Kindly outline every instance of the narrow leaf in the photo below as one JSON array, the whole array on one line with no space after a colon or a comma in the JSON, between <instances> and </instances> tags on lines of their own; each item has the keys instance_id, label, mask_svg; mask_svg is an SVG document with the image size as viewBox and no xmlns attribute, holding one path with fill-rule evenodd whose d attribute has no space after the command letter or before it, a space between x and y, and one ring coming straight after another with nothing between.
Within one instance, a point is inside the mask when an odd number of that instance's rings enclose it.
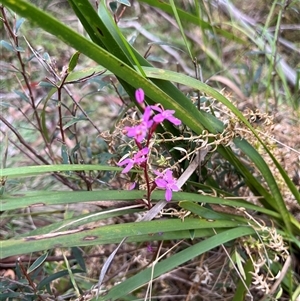
<instances>
[{"instance_id":1,"label":"narrow leaf","mask_svg":"<svg viewBox=\"0 0 300 301\"><path fill-rule=\"evenodd\" d=\"M15 48L11 45L13 44L6 42L8 41L2 40L0 41L0 45L1 45L8 50L11 51L15 52Z\"/></svg>"},{"instance_id":2,"label":"narrow leaf","mask_svg":"<svg viewBox=\"0 0 300 301\"><path fill-rule=\"evenodd\" d=\"M69 61L68 72L72 72L75 68L77 65L80 53L81 52L76 51L78 52L75 52L71 58L70 63Z\"/></svg>"},{"instance_id":3,"label":"narrow leaf","mask_svg":"<svg viewBox=\"0 0 300 301\"><path fill-rule=\"evenodd\" d=\"M48 252L46 252L46 253L42 255L34 261L34 263L28 268L27 272L28 274L32 272L42 265L47 258L48 256Z\"/></svg>"},{"instance_id":4,"label":"narrow leaf","mask_svg":"<svg viewBox=\"0 0 300 301\"><path fill-rule=\"evenodd\" d=\"M18 34L18 32L23 23L24 23L25 19L26 18L19 18L18 20L17 18L15 30L15 34Z\"/></svg>"},{"instance_id":5,"label":"narrow leaf","mask_svg":"<svg viewBox=\"0 0 300 301\"><path fill-rule=\"evenodd\" d=\"M43 279L39 282L37 286L37 290L39 290L43 288L45 286L49 284L53 281L57 279L63 278L65 276L69 274L68 270L62 270L47 277ZM85 272L79 269L73 269L71 270L73 274L77 273L81 273Z\"/></svg>"}]
</instances>

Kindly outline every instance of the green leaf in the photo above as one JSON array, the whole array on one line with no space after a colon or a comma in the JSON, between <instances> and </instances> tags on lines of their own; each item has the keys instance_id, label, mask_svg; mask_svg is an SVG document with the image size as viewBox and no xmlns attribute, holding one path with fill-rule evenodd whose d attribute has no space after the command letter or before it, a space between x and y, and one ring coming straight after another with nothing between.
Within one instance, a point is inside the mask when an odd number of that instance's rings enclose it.
<instances>
[{"instance_id":1,"label":"green leaf","mask_svg":"<svg viewBox=\"0 0 300 301\"><path fill-rule=\"evenodd\" d=\"M116 1L111 1L109 4L109 6L112 12L115 14L118 8L118 2Z\"/></svg>"},{"instance_id":2,"label":"green leaf","mask_svg":"<svg viewBox=\"0 0 300 301\"><path fill-rule=\"evenodd\" d=\"M29 103L29 99L27 95L26 94L22 92L17 90L13 90L13 92L17 94L20 98L28 103Z\"/></svg>"},{"instance_id":3,"label":"green leaf","mask_svg":"<svg viewBox=\"0 0 300 301\"><path fill-rule=\"evenodd\" d=\"M97 66L97 67L86 68L81 70L75 71L70 72L67 77L66 82L67 83L75 82L79 81L83 79L88 79L99 74L103 74L106 70L105 68L101 66Z\"/></svg>"},{"instance_id":4,"label":"green leaf","mask_svg":"<svg viewBox=\"0 0 300 301\"><path fill-rule=\"evenodd\" d=\"M241 144L239 140L235 140L236 144L251 160L258 168L263 176L267 182L275 201L275 203L270 203L267 205L275 207L282 217L282 220L286 226L287 230L291 235L292 232L292 226L291 228L292 221L292 217L287 208L282 196L275 179L268 166L261 156L250 144L245 141ZM277 163L277 161L273 156L272 160L273 158ZM264 148L267 149L267 147Z\"/></svg>"},{"instance_id":5,"label":"green leaf","mask_svg":"<svg viewBox=\"0 0 300 301\"><path fill-rule=\"evenodd\" d=\"M131 4L129 0L117 0L118 3L119 1L119 3L129 7L131 7Z\"/></svg>"},{"instance_id":6,"label":"green leaf","mask_svg":"<svg viewBox=\"0 0 300 301\"><path fill-rule=\"evenodd\" d=\"M63 130L65 130L71 126L79 122L80 121L86 121L87 119L87 118L83 116L84 117L75 117L73 118L69 121L63 126Z\"/></svg>"},{"instance_id":7,"label":"green leaf","mask_svg":"<svg viewBox=\"0 0 300 301\"><path fill-rule=\"evenodd\" d=\"M122 168L118 167L114 167L106 165L99 165L75 164L70 165L48 165L28 166L24 167L6 168L0 170L0 175L8 177L8 178L25 177L51 172L77 171L93 171L91 170L100 171L122 171Z\"/></svg>"},{"instance_id":8,"label":"green leaf","mask_svg":"<svg viewBox=\"0 0 300 301\"><path fill-rule=\"evenodd\" d=\"M25 19L24 18L21 18L17 19L15 27L15 34L18 34L18 32L23 23L24 23Z\"/></svg>"},{"instance_id":9,"label":"green leaf","mask_svg":"<svg viewBox=\"0 0 300 301\"><path fill-rule=\"evenodd\" d=\"M66 267L67 267L69 277L78 298L80 296L80 292L76 282L74 276L73 270L71 268L68 260L65 254L65 252L62 252L62 253Z\"/></svg>"},{"instance_id":10,"label":"green leaf","mask_svg":"<svg viewBox=\"0 0 300 301\"><path fill-rule=\"evenodd\" d=\"M6 195L0 198L0 204L3 211L21 208L25 208L28 206L47 205L64 204L68 204L82 202L108 200L135 200L144 198L146 193L145 191L140 190L124 191L101 190L97 191L76 191L72 192L66 191L47 191L25 192L20 192L16 194ZM280 214L262 207L260 207L242 200L235 200L218 198L218 197L205 196L197 194L181 192L174 192L172 198L172 202L184 200L195 202L213 204L221 204L227 206L232 206L243 207L252 210L264 213L270 216L277 218L281 216ZM151 195L152 201L164 199L165 191L156 190ZM65 165L69 167L73 165Z\"/></svg>"},{"instance_id":11,"label":"green leaf","mask_svg":"<svg viewBox=\"0 0 300 301\"><path fill-rule=\"evenodd\" d=\"M248 259L245 265L242 267L244 271L246 278L244 281L241 278L239 281L237 285L237 289L236 289L234 297L232 300L235 301L244 301L246 295L248 291L249 293L249 288L251 284L253 276L252 272L254 272L254 268L253 263L251 260L252 259Z\"/></svg>"},{"instance_id":12,"label":"green leaf","mask_svg":"<svg viewBox=\"0 0 300 301\"><path fill-rule=\"evenodd\" d=\"M44 136L47 142L49 142L49 138L48 131L46 123L46 114L45 105L44 108L42 111L40 116L41 120L41 124L43 136Z\"/></svg>"},{"instance_id":13,"label":"green leaf","mask_svg":"<svg viewBox=\"0 0 300 301\"><path fill-rule=\"evenodd\" d=\"M0 41L0 45L1 45L8 50L11 51L15 52L15 48L11 45L13 44L6 42L8 41L2 40Z\"/></svg>"},{"instance_id":14,"label":"green leaf","mask_svg":"<svg viewBox=\"0 0 300 301\"><path fill-rule=\"evenodd\" d=\"M191 50L187 41L187 39L182 25L181 22L177 9L176 4L175 6L174 0L170 0L170 4L174 15L178 26L180 30L181 35L184 41L184 43L189 54L191 61L194 61L194 57L191 52Z\"/></svg>"},{"instance_id":15,"label":"green leaf","mask_svg":"<svg viewBox=\"0 0 300 301\"><path fill-rule=\"evenodd\" d=\"M42 265L47 258L49 254L48 253L47 251L46 253L37 258L33 263L28 269L27 272L28 274L32 272Z\"/></svg>"},{"instance_id":16,"label":"green leaf","mask_svg":"<svg viewBox=\"0 0 300 301\"><path fill-rule=\"evenodd\" d=\"M61 231L53 232L41 235L37 235L11 239L1 242L1 250L0 259L10 256L21 254L25 254L38 251L52 249L57 247L64 248L62 247L84 246L100 244L119 243L124 237L128 237L127 241L139 242L157 240L166 240L170 239L169 232L180 231L181 234L185 229L187 232L191 229L197 230L204 229L218 229L231 228L241 226L240 222L232 221L215 221L211 222L197 219L187 219L183 222L179 219L158 220L152 221L121 224L116 224L98 227L93 229L93 227L85 227ZM189 237L190 233L184 233ZM195 231L195 236L198 234Z\"/></svg>"},{"instance_id":17,"label":"green leaf","mask_svg":"<svg viewBox=\"0 0 300 301\"><path fill-rule=\"evenodd\" d=\"M83 252L80 248L76 247L72 247L72 254L74 257L77 263L80 267L82 270L86 272L86 268L85 261L83 257Z\"/></svg>"},{"instance_id":18,"label":"green leaf","mask_svg":"<svg viewBox=\"0 0 300 301\"><path fill-rule=\"evenodd\" d=\"M43 279L39 282L37 286L37 290L40 290L45 286L49 284L55 280L58 279L62 278L68 275L69 273L69 271L67 270L64 270L57 272ZM79 269L73 269L71 270L73 274L77 273L81 273L85 272Z\"/></svg>"},{"instance_id":19,"label":"green leaf","mask_svg":"<svg viewBox=\"0 0 300 301\"><path fill-rule=\"evenodd\" d=\"M69 154L67 146L64 144L62 144L61 148L62 164L70 164ZM67 174L69 174L68 172Z\"/></svg>"},{"instance_id":20,"label":"green leaf","mask_svg":"<svg viewBox=\"0 0 300 301\"><path fill-rule=\"evenodd\" d=\"M197 214L199 217L204 218L210 220L220 220L225 219L227 220L231 218L238 218L238 216L227 214L217 212L201 206L198 204L191 202L185 201L181 201L180 203L179 201L179 206L187 210L192 212L193 214Z\"/></svg>"},{"instance_id":21,"label":"green leaf","mask_svg":"<svg viewBox=\"0 0 300 301\"><path fill-rule=\"evenodd\" d=\"M75 52L72 56L68 66L68 73L72 72L75 68L77 65L80 54L80 52L76 51L78 52Z\"/></svg>"},{"instance_id":22,"label":"green leaf","mask_svg":"<svg viewBox=\"0 0 300 301\"><path fill-rule=\"evenodd\" d=\"M116 217L123 216L126 214L131 214L143 211L143 209L139 208L135 209L127 208L123 209L121 208L117 208L104 209L100 211L95 213L91 213L80 215L62 220L62 221L52 223L52 224L45 226L17 236L19 238L29 236L41 235L59 231L65 231L75 227L79 227L93 222L100 222L98 221Z\"/></svg>"}]
</instances>

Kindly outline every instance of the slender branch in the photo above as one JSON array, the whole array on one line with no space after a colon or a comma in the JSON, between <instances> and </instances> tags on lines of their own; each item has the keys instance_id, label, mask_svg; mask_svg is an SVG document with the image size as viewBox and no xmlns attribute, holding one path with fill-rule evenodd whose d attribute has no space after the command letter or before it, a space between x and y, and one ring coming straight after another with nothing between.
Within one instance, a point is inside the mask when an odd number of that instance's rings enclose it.
<instances>
[{"instance_id":1,"label":"slender branch","mask_svg":"<svg viewBox=\"0 0 300 301\"><path fill-rule=\"evenodd\" d=\"M34 148L29 145L23 138L19 132L1 115L0 116L0 120L16 135L21 144L25 146L31 152L41 161L45 164L48 165L50 165L50 163L36 152Z\"/></svg>"},{"instance_id":2,"label":"slender branch","mask_svg":"<svg viewBox=\"0 0 300 301\"><path fill-rule=\"evenodd\" d=\"M62 141L65 145L65 137L63 128L62 119L61 101L61 94L63 86L67 78L68 74L67 70L65 70L64 75L60 83L57 87L58 95L58 104L59 122L59 126L61 134Z\"/></svg>"},{"instance_id":3,"label":"slender branch","mask_svg":"<svg viewBox=\"0 0 300 301\"><path fill-rule=\"evenodd\" d=\"M33 148L27 143L16 129L0 114L0 119L16 136L21 144L25 146L30 152L46 165L50 165L50 163L36 152L34 148ZM64 184L73 190L78 190L78 187L72 183L70 182L64 177L56 173L52 173L52 175Z\"/></svg>"},{"instance_id":4,"label":"slender branch","mask_svg":"<svg viewBox=\"0 0 300 301\"><path fill-rule=\"evenodd\" d=\"M31 157L31 154L26 152L27 151L23 150L25 149L17 145L17 143L16 143L10 138L8 138L8 141L12 144L21 152L25 155L32 161L37 165L41 164L37 161L35 159L32 155ZM4 131L0 129L0 131L1 131L4 136L5 134L5 132Z\"/></svg>"},{"instance_id":5,"label":"slender branch","mask_svg":"<svg viewBox=\"0 0 300 301\"><path fill-rule=\"evenodd\" d=\"M43 298L38 294L35 283L34 283L24 267L20 258L18 258L18 263L21 270L24 276L27 280L30 286L34 292L37 296L38 300L44 301L43 300L45 299Z\"/></svg>"},{"instance_id":6,"label":"slender branch","mask_svg":"<svg viewBox=\"0 0 300 301\"><path fill-rule=\"evenodd\" d=\"M28 90L29 100L30 98L30 103L34 113L34 115L38 125L38 130L41 135L43 139L45 144L49 151L51 160L54 156L51 147L47 140L47 139L43 133L43 129L42 124L40 118L38 114L37 108L35 104L35 100L33 95L32 86L29 79L27 75L26 67L23 61L21 54L21 52L16 50L17 57L20 64L21 68L20 72L25 82L25 85ZM14 33L8 21L4 7L0 7L1 12L3 17L3 22L9 34L9 35L13 40L14 44L18 49L19 45L19 41L17 33Z\"/></svg>"}]
</instances>

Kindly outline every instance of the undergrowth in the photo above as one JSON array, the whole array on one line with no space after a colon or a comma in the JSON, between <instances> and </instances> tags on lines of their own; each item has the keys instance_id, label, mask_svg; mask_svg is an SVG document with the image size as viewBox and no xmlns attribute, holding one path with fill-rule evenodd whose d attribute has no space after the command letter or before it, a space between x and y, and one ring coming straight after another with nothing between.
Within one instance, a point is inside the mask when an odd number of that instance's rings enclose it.
<instances>
[{"instance_id":1,"label":"undergrowth","mask_svg":"<svg viewBox=\"0 0 300 301\"><path fill-rule=\"evenodd\" d=\"M300 6L297 1L255 1L249 5L226 1L134 1L90 2L86 0L50 1L1 0L1 109L0 120L1 144L0 199L1 205L0 300L271 300L300 300L299 256L300 252L300 178L299 67L295 58L299 52L297 33Z\"/></svg>"}]
</instances>

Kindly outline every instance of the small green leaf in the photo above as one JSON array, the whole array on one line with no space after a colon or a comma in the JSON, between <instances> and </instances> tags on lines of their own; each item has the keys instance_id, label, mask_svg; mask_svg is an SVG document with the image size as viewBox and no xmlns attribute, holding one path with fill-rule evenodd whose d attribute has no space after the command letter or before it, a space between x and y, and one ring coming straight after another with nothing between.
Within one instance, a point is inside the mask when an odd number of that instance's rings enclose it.
<instances>
[{"instance_id":1,"label":"small green leaf","mask_svg":"<svg viewBox=\"0 0 300 301\"><path fill-rule=\"evenodd\" d=\"M283 291L282 287L279 287L279 289L275 297L275 300L280 300L281 297L283 293Z\"/></svg>"},{"instance_id":2,"label":"small green leaf","mask_svg":"<svg viewBox=\"0 0 300 301\"><path fill-rule=\"evenodd\" d=\"M76 247L72 247L74 248L71 248L72 252L72 256L73 255L77 262L77 263L83 271L86 271L86 267L84 257L83 259L82 252L83 252L80 248Z\"/></svg>"},{"instance_id":3,"label":"small green leaf","mask_svg":"<svg viewBox=\"0 0 300 301\"><path fill-rule=\"evenodd\" d=\"M71 58L70 63L69 61L68 72L72 72L75 68L77 65L80 53L81 52L76 51L78 52L75 52Z\"/></svg>"},{"instance_id":4,"label":"small green leaf","mask_svg":"<svg viewBox=\"0 0 300 301\"><path fill-rule=\"evenodd\" d=\"M103 74L106 70L105 68L101 66L96 66L98 67L88 68L82 69L77 71L73 71L69 74L67 78L66 83L75 82L85 80L89 80L87 79L93 78L100 74Z\"/></svg>"},{"instance_id":5,"label":"small green leaf","mask_svg":"<svg viewBox=\"0 0 300 301\"><path fill-rule=\"evenodd\" d=\"M118 6L117 1L113 1L109 3L109 6L112 12L115 13L116 13Z\"/></svg>"},{"instance_id":6,"label":"small green leaf","mask_svg":"<svg viewBox=\"0 0 300 301\"><path fill-rule=\"evenodd\" d=\"M61 154L63 161L62 159L62 164L70 164L68 149L66 145L64 144L62 144L61 150Z\"/></svg>"},{"instance_id":7,"label":"small green leaf","mask_svg":"<svg viewBox=\"0 0 300 301\"><path fill-rule=\"evenodd\" d=\"M147 58L148 61L154 62L158 62L164 64L165 64L169 61L165 59L164 58L153 55L149 55Z\"/></svg>"},{"instance_id":8,"label":"small green leaf","mask_svg":"<svg viewBox=\"0 0 300 301\"><path fill-rule=\"evenodd\" d=\"M52 88L55 86L53 84L49 82L41 81L39 84L40 87Z\"/></svg>"},{"instance_id":9,"label":"small green leaf","mask_svg":"<svg viewBox=\"0 0 300 301\"><path fill-rule=\"evenodd\" d=\"M51 275L50 276L45 278L38 284L37 289L38 290L42 289L45 286L55 280L63 277L69 274L68 270L64 270L60 271ZM73 274L77 273L81 273L85 272L79 269L73 269L71 270Z\"/></svg>"},{"instance_id":10,"label":"small green leaf","mask_svg":"<svg viewBox=\"0 0 300 301\"><path fill-rule=\"evenodd\" d=\"M1 45L8 50L11 51L15 52L16 51L14 47L12 46L13 45L3 40L1 40L0 42L0 46Z\"/></svg>"},{"instance_id":11,"label":"small green leaf","mask_svg":"<svg viewBox=\"0 0 300 301\"><path fill-rule=\"evenodd\" d=\"M47 258L48 256L48 252L46 252L46 253L36 259L32 265L28 268L27 272L28 274L32 272L42 265Z\"/></svg>"},{"instance_id":12,"label":"small green leaf","mask_svg":"<svg viewBox=\"0 0 300 301\"><path fill-rule=\"evenodd\" d=\"M190 239L193 240L194 240L195 236L195 231L196 230L192 229L190 230L189 231L190 235Z\"/></svg>"},{"instance_id":13,"label":"small green leaf","mask_svg":"<svg viewBox=\"0 0 300 301\"><path fill-rule=\"evenodd\" d=\"M126 6L131 7L131 5L130 1L126 0L117 0L117 2Z\"/></svg>"},{"instance_id":14,"label":"small green leaf","mask_svg":"<svg viewBox=\"0 0 300 301\"><path fill-rule=\"evenodd\" d=\"M46 51L43 55L44 60L49 64L51 64L52 63L50 55L49 55Z\"/></svg>"},{"instance_id":15,"label":"small green leaf","mask_svg":"<svg viewBox=\"0 0 300 301\"><path fill-rule=\"evenodd\" d=\"M24 22L25 20L25 18L20 18L16 21L15 34L17 34L20 28Z\"/></svg>"},{"instance_id":16,"label":"small green leaf","mask_svg":"<svg viewBox=\"0 0 300 301\"><path fill-rule=\"evenodd\" d=\"M63 130L65 130L74 124L78 123L76 122L87 120L87 118L83 117L76 117L74 118L73 118L63 126Z\"/></svg>"},{"instance_id":17,"label":"small green leaf","mask_svg":"<svg viewBox=\"0 0 300 301\"><path fill-rule=\"evenodd\" d=\"M244 280L246 280L246 276L245 271L243 266L245 262L244 260L237 251L236 248L234 252L234 257L233 261L235 262L240 273Z\"/></svg>"},{"instance_id":18,"label":"small green leaf","mask_svg":"<svg viewBox=\"0 0 300 301\"><path fill-rule=\"evenodd\" d=\"M77 296L81 295L80 294L80 292L75 279L74 276L74 274L70 266L70 264L64 252L62 252L62 254L64 258L65 264L67 268L70 279L71 282L75 290Z\"/></svg>"},{"instance_id":19,"label":"small green leaf","mask_svg":"<svg viewBox=\"0 0 300 301\"><path fill-rule=\"evenodd\" d=\"M20 47L16 47L16 50L19 52L25 52L24 48L19 46Z\"/></svg>"},{"instance_id":20,"label":"small green leaf","mask_svg":"<svg viewBox=\"0 0 300 301\"><path fill-rule=\"evenodd\" d=\"M17 94L21 99L29 103L29 99L27 95L26 94L22 92L17 90L13 90L13 92Z\"/></svg>"},{"instance_id":21,"label":"small green leaf","mask_svg":"<svg viewBox=\"0 0 300 301\"><path fill-rule=\"evenodd\" d=\"M13 107L13 108L17 109L17 107L10 103L4 102L1 101L0 103L0 107L1 106L5 108Z\"/></svg>"},{"instance_id":22,"label":"small green leaf","mask_svg":"<svg viewBox=\"0 0 300 301\"><path fill-rule=\"evenodd\" d=\"M43 135L48 142L49 142L49 138L48 131L46 123L46 111L43 109L41 113L41 121L42 131Z\"/></svg>"}]
</instances>

